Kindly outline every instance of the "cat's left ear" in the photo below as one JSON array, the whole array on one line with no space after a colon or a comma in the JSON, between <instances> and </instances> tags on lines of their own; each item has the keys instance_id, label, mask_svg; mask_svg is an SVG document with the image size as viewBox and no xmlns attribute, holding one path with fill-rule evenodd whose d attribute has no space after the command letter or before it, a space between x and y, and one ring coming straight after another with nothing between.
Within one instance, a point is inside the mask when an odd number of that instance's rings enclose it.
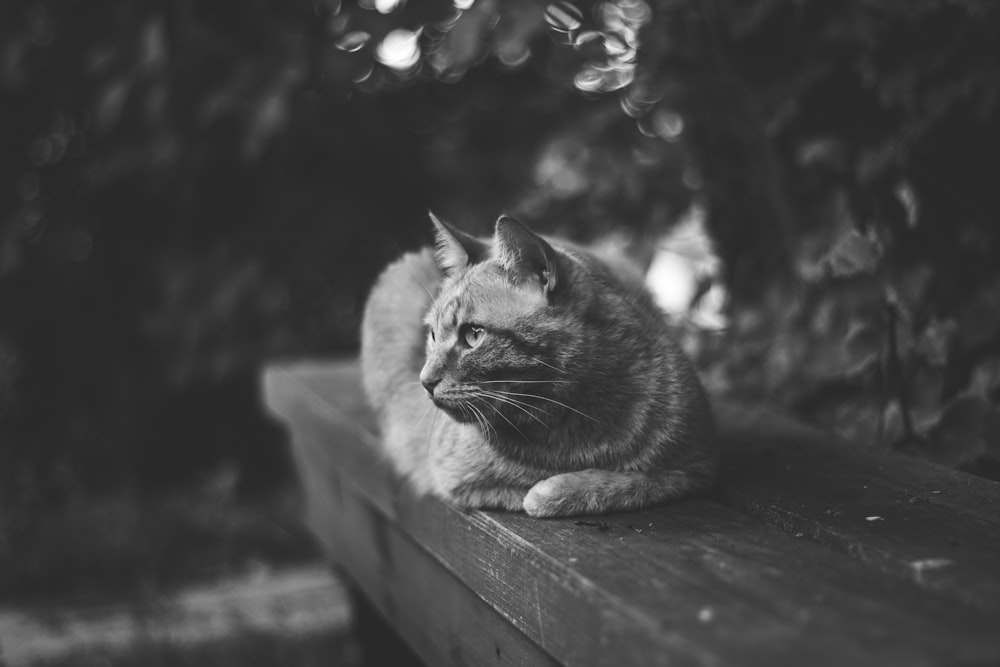
<instances>
[{"instance_id":1,"label":"cat's left ear","mask_svg":"<svg viewBox=\"0 0 1000 667\"><path fill-rule=\"evenodd\" d=\"M530 230L517 220L509 216L503 215L497 220L495 228L494 247L499 262L520 279L533 278L539 281L544 292L548 294L555 288L559 278L556 252L544 239Z\"/></svg>"},{"instance_id":2,"label":"cat's left ear","mask_svg":"<svg viewBox=\"0 0 1000 667\"><path fill-rule=\"evenodd\" d=\"M435 227L436 239L435 261L444 274L450 274L484 259L489 249L487 244L461 231L436 217L433 212L428 211L429 216Z\"/></svg>"}]
</instances>

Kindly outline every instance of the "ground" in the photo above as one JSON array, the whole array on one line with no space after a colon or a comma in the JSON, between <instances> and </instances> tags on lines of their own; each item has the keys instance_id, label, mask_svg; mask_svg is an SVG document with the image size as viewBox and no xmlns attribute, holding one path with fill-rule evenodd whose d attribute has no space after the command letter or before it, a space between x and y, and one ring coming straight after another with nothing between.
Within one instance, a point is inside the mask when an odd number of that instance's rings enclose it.
<instances>
[{"instance_id":1,"label":"ground","mask_svg":"<svg viewBox=\"0 0 1000 667\"><path fill-rule=\"evenodd\" d=\"M296 492L289 487L265 498L238 499L224 473L196 488L143 499L125 493L17 515L8 509L0 518L0 661L5 665L258 665L296 667L307 665L360 665L362 657L351 627L351 611L343 584L327 567L300 522L300 507Z\"/></svg>"}]
</instances>

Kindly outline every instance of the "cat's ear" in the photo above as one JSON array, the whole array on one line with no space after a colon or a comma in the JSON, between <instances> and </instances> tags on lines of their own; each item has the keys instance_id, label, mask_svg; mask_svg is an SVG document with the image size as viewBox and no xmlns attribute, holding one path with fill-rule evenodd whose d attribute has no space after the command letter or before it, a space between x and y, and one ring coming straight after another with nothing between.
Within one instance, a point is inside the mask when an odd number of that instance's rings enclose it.
<instances>
[{"instance_id":1,"label":"cat's ear","mask_svg":"<svg viewBox=\"0 0 1000 667\"><path fill-rule=\"evenodd\" d=\"M485 259L489 249L487 244L457 229L451 225L438 219L433 212L428 211L429 216L435 227L436 241L435 261L443 273L449 274Z\"/></svg>"},{"instance_id":2,"label":"cat's ear","mask_svg":"<svg viewBox=\"0 0 1000 667\"><path fill-rule=\"evenodd\" d=\"M494 243L496 255L499 262L519 279L534 279L538 280L544 292L549 293L555 288L559 277L555 250L541 237L510 216L503 215L496 221Z\"/></svg>"}]
</instances>

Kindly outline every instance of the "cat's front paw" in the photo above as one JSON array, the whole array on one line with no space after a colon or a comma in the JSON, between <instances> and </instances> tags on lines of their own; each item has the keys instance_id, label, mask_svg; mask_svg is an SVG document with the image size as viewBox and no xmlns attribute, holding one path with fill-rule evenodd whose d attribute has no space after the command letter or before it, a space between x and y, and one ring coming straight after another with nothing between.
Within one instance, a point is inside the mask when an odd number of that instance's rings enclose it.
<instances>
[{"instance_id":1,"label":"cat's front paw","mask_svg":"<svg viewBox=\"0 0 1000 667\"><path fill-rule=\"evenodd\" d=\"M566 489L561 488L560 474L537 482L528 492L523 499L523 508L531 517L542 518L562 516L571 513L572 509L568 507Z\"/></svg>"},{"instance_id":2,"label":"cat's front paw","mask_svg":"<svg viewBox=\"0 0 1000 667\"><path fill-rule=\"evenodd\" d=\"M524 488L467 486L450 491L447 496L447 500L453 504L466 510L479 509L500 509L514 511L522 509L524 495Z\"/></svg>"}]
</instances>

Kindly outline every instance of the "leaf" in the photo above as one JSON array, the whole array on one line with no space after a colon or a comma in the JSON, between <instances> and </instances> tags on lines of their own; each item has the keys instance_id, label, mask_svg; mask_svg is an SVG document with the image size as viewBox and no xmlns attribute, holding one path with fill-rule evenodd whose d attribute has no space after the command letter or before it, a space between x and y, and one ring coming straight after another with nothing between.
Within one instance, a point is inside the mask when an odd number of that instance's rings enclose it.
<instances>
[{"instance_id":1,"label":"leaf","mask_svg":"<svg viewBox=\"0 0 1000 667\"><path fill-rule=\"evenodd\" d=\"M545 10L545 18L554 31L570 33L580 28L582 24L583 15L581 10L570 2L564 1L551 3Z\"/></svg>"},{"instance_id":2,"label":"leaf","mask_svg":"<svg viewBox=\"0 0 1000 667\"><path fill-rule=\"evenodd\" d=\"M935 319L930 322L916 341L915 350L933 366L942 367L946 365L950 351L957 334L958 328L954 320L939 321Z\"/></svg>"},{"instance_id":3,"label":"leaf","mask_svg":"<svg viewBox=\"0 0 1000 667\"><path fill-rule=\"evenodd\" d=\"M855 229L851 229L841 236L829 253L821 260L821 264L829 274L835 277L849 277L861 274L871 274L875 272L879 265L882 255L881 246L873 239L860 233Z\"/></svg>"},{"instance_id":4,"label":"leaf","mask_svg":"<svg viewBox=\"0 0 1000 667\"><path fill-rule=\"evenodd\" d=\"M851 322L843 344L845 365L844 374L850 377L868 366L872 361L878 357L882 349L883 341L883 332L881 328L864 321Z\"/></svg>"},{"instance_id":5,"label":"leaf","mask_svg":"<svg viewBox=\"0 0 1000 667\"><path fill-rule=\"evenodd\" d=\"M909 312L913 312L925 300L928 287L931 282L934 272L929 264L919 264L912 267L894 270L890 280L890 285L893 290L899 304Z\"/></svg>"},{"instance_id":6,"label":"leaf","mask_svg":"<svg viewBox=\"0 0 1000 667\"><path fill-rule=\"evenodd\" d=\"M905 223L911 228L915 227L918 222L920 214L920 209L919 200L915 190L909 181L903 180L898 183L893 189L893 193L902 207L905 213Z\"/></svg>"},{"instance_id":7,"label":"leaf","mask_svg":"<svg viewBox=\"0 0 1000 667\"><path fill-rule=\"evenodd\" d=\"M114 128L119 120L133 84L131 78L127 76L121 76L106 85L99 95L95 112L97 128L102 132L106 132Z\"/></svg>"},{"instance_id":8,"label":"leaf","mask_svg":"<svg viewBox=\"0 0 1000 667\"><path fill-rule=\"evenodd\" d=\"M994 392L1000 389L1000 357L990 357L980 362L973 370L969 387L970 392L989 396Z\"/></svg>"},{"instance_id":9,"label":"leaf","mask_svg":"<svg viewBox=\"0 0 1000 667\"><path fill-rule=\"evenodd\" d=\"M889 403L885 407L882 414L882 429L881 438L883 443L895 443L904 437L905 431L901 410L897 402L894 401Z\"/></svg>"}]
</instances>

